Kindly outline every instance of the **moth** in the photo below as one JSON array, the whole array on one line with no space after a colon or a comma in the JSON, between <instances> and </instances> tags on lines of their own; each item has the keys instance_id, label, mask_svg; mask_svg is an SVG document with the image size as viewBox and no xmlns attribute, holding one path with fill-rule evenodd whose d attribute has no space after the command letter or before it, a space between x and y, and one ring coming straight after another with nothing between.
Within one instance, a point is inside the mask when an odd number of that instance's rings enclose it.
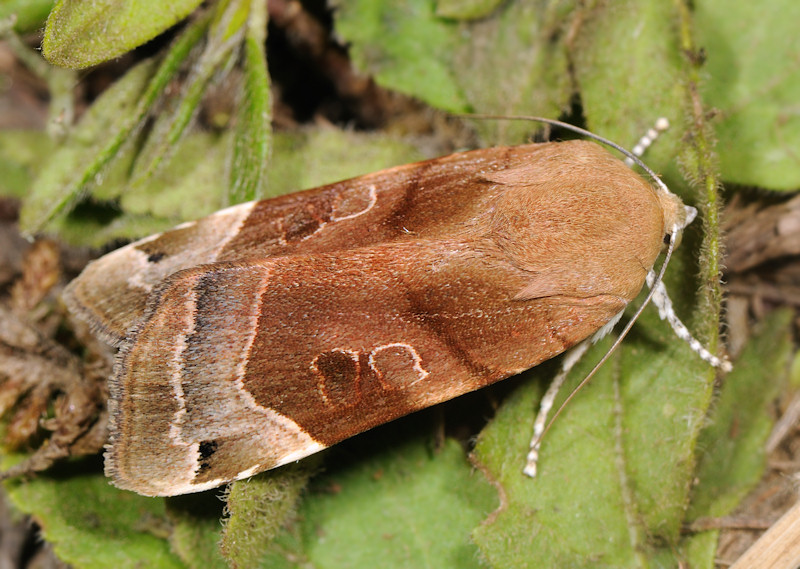
<instances>
[{"instance_id":1,"label":"moth","mask_svg":"<svg viewBox=\"0 0 800 569\"><path fill-rule=\"evenodd\" d=\"M65 292L67 305L119 351L110 385L110 438L105 457L107 473L118 487L144 494L165 496L201 491L303 458L362 431L519 373L580 343L615 320L641 289L666 240L674 240L687 221L687 208L671 193L657 189L596 143L578 140L476 150L394 168L278 198L238 205L123 247L90 264Z\"/></svg>"}]
</instances>

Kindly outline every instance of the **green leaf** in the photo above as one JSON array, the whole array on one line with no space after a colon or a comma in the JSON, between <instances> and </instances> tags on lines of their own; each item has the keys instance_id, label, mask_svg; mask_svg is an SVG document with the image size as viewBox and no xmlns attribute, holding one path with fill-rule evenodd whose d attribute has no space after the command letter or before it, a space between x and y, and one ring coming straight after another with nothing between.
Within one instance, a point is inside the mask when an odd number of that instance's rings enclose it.
<instances>
[{"instance_id":1,"label":"green leaf","mask_svg":"<svg viewBox=\"0 0 800 569\"><path fill-rule=\"evenodd\" d=\"M795 23L800 20L800 4L791 0L775 0L765 3L729 2L722 0L704 0L695 4L694 16L699 42L708 56L705 71L708 77L703 93L709 104L719 110L717 129L721 170L725 181L777 190L796 190L800 183L800 162L796 153L800 145L800 116L797 111L797 102L800 98L800 45L795 39Z\"/></svg>"},{"instance_id":2,"label":"green leaf","mask_svg":"<svg viewBox=\"0 0 800 569\"><path fill-rule=\"evenodd\" d=\"M269 196L274 196L331 183L397 165L412 162L426 158L419 149L410 143L385 134L359 133L328 128L321 128L292 135L283 133L276 135L274 142L274 158L268 173Z\"/></svg>"},{"instance_id":3,"label":"green leaf","mask_svg":"<svg viewBox=\"0 0 800 569\"><path fill-rule=\"evenodd\" d=\"M163 499L146 498L135 494L114 489L100 471L99 466L87 475L87 462L63 464L51 472L26 482L14 481L6 484L7 493L17 509L32 514L41 526L45 540L52 543L59 558L79 569L101 568L136 569L145 565L167 569L185 567L171 551L165 537L170 532L170 523L166 516Z\"/></svg>"},{"instance_id":4,"label":"green leaf","mask_svg":"<svg viewBox=\"0 0 800 569\"><path fill-rule=\"evenodd\" d=\"M226 205L227 187L223 173L226 169L226 156L232 132L224 136L196 133L184 137L174 152L173 158L145 183L130 189L127 178L132 156L120 156L113 166L104 173L103 185L94 189L93 198L101 202L114 201L119 206L112 208L89 204L78 207L57 223L58 231L64 241L99 247L116 239L131 239L166 230L184 221L203 217ZM276 136L273 165L267 173L268 196L276 196L425 158L412 144L381 135L346 132L328 128L299 134L280 134Z\"/></svg>"},{"instance_id":5,"label":"green leaf","mask_svg":"<svg viewBox=\"0 0 800 569\"><path fill-rule=\"evenodd\" d=\"M370 433L364 440L372 444L357 461L337 469L333 468L315 480L299 510L294 528L282 536L264 558L260 567L271 568L311 566L321 569L369 567L396 568L466 569L481 567L475 547L470 543L469 531L497 505L497 496L493 488L481 480L470 467L460 445L447 439L441 449L432 450L427 437L410 435L401 428L411 422L403 421Z\"/></svg>"},{"instance_id":6,"label":"green leaf","mask_svg":"<svg viewBox=\"0 0 800 569\"><path fill-rule=\"evenodd\" d=\"M690 521L702 516L718 517L729 514L760 480L765 466L765 444L774 423L770 408L786 378L792 349L791 330L794 312L790 310L779 310L770 314L755 330L753 336L737 360L735 369L726 378L715 405L710 425L703 432L699 442L700 456L696 476L698 483L693 491L692 502L687 515Z\"/></svg>"},{"instance_id":7,"label":"green leaf","mask_svg":"<svg viewBox=\"0 0 800 569\"><path fill-rule=\"evenodd\" d=\"M5 0L0 3L0 21L13 15L16 19L14 29L17 33L22 34L39 30L44 25L45 21L53 6L55 0Z\"/></svg>"},{"instance_id":8,"label":"green leaf","mask_svg":"<svg viewBox=\"0 0 800 569\"><path fill-rule=\"evenodd\" d=\"M200 0L175 0L168 2L149 0L100 0L89 2L78 0L58 0L47 21L42 47L44 56L55 65L77 69L88 67L117 57L150 40L184 18L200 5Z\"/></svg>"},{"instance_id":9,"label":"green leaf","mask_svg":"<svg viewBox=\"0 0 800 569\"><path fill-rule=\"evenodd\" d=\"M462 20L479 19L487 16L502 4L502 0L439 0L436 4L436 15L441 17Z\"/></svg>"},{"instance_id":10,"label":"green leaf","mask_svg":"<svg viewBox=\"0 0 800 569\"><path fill-rule=\"evenodd\" d=\"M172 529L169 535L169 543L172 551L191 569L224 569L228 567L219 550L220 517L222 512L221 492L217 490L198 494L175 497L166 499L167 513L172 524Z\"/></svg>"},{"instance_id":11,"label":"green leaf","mask_svg":"<svg viewBox=\"0 0 800 569\"><path fill-rule=\"evenodd\" d=\"M236 132L233 140L230 190L228 200L230 204L263 198L266 187L266 175L271 145L271 101L266 56L264 52L266 27L266 3L255 1L248 25L244 44L243 65L244 83L237 111Z\"/></svg>"},{"instance_id":12,"label":"green leaf","mask_svg":"<svg viewBox=\"0 0 800 569\"><path fill-rule=\"evenodd\" d=\"M189 76L184 83L182 93L174 103L174 107L159 115L144 147L137 158L130 184L134 187L145 184L174 153L196 114L205 92L215 73L232 64L235 57L235 52L243 35L245 22L240 19L240 12L246 5L246 0L241 0L219 4L212 20L203 52L193 65ZM234 30L230 29L234 22L240 25Z\"/></svg>"},{"instance_id":13,"label":"green leaf","mask_svg":"<svg viewBox=\"0 0 800 569\"><path fill-rule=\"evenodd\" d=\"M172 160L146 183L127 188L123 178L116 184L109 184L122 190L119 200L121 209L127 213L137 215L150 215L175 225L185 220L196 219L212 213L226 205L223 198L226 190L225 179L219 174L225 170L225 152L230 143L231 133L224 136L196 133L183 138L174 150Z\"/></svg>"},{"instance_id":14,"label":"green leaf","mask_svg":"<svg viewBox=\"0 0 800 569\"><path fill-rule=\"evenodd\" d=\"M227 498L227 509L229 513L222 536L221 547L231 565L237 567L257 567L272 541L282 529L295 508L301 493L304 489L312 472L317 469L319 461L317 457L262 474L251 479L237 482L231 485Z\"/></svg>"},{"instance_id":15,"label":"green leaf","mask_svg":"<svg viewBox=\"0 0 800 569\"><path fill-rule=\"evenodd\" d=\"M711 380L703 362L683 344L674 342L673 332L649 310L644 313L625 342L562 413L543 441L538 476L532 480L521 473L541 390L537 383L527 382L511 395L479 440L475 455L490 477L502 487L507 506L474 532L476 541L493 567L576 567L609 568L638 567L670 554L679 539L679 531L692 477L695 442L708 406ZM563 393L568 393L610 346L607 339L590 352L570 376L573 383L564 386ZM529 376L547 378L551 375L536 369Z\"/></svg>"},{"instance_id":16,"label":"green leaf","mask_svg":"<svg viewBox=\"0 0 800 569\"><path fill-rule=\"evenodd\" d=\"M663 23L678 20L674 2L665 0L642 2L627 0L599 7L581 16L582 25L576 32L570 55L588 129L630 148L661 117L667 118L673 126L646 152L645 161L658 172L663 174L671 185L683 184L675 158L681 143L685 96L685 86L681 79L685 72L685 60L678 44L675 29ZM680 194L681 187L670 187Z\"/></svg>"},{"instance_id":17,"label":"green leaf","mask_svg":"<svg viewBox=\"0 0 800 569\"><path fill-rule=\"evenodd\" d=\"M144 61L132 69L120 80L102 94L89 109L79 124L50 158L36 180L33 192L26 201L20 217L21 228L30 233L37 233L55 216L73 204L84 187L95 179L104 165L113 157L122 142L121 138L109 144L106 137L109 131L129 132L132 126L127 119L134 111L153 73L154 65L152 61Z\"/></svg>"},{"instance_id":18,"label":"green leaf","mask_svg":"<svg viewBox=\"0 0 800 569\"><path fill-rule=\"evenodd\" d=\"M11 196L22 198L29 194L32 183L41 164L41 156L50 156L53 151L53 141L43 131L19 130L1 130L0 135L0 196Z\"/></svg>"},{"instance_id":19,"label":"green leaf","mask_svg":"<svg viewBox=\"0 0 800 569\"><path fill-rule=\"evenodd\" d=\"M433 0L415 0L408 2L376 2L369 0L337 0L335 31L350 44L350 53L357 68L373 76L381 85L419 98L436 107L452 112L556 115L568 106L571 93L564 46L558 41L553 41L573 5L570 1L505 2L486 19L463 24L437 15ZM481 123L477 126L494 142L522 142L531 125L504 121L499 123Z\"/></svg>"},{"instance_id":20,"label":"green leaf","mask_svg":"<svg viewBox=\"0 0 800 569\"><path fill-rule=\"evenodd\" d=\"M415 0L408 2L375 2L368 0L340 0L334 1L337 33L350 44L350 54L354 64L360 71L372 75L381 85L418 97L435 106L456 112L463 112L469 109L465 95L459 86L449 62L456 44L457 27L451 22L435 17L433 3L426 0Z\"/></svg>"},{"instance_id":21,"label":"green leaf","mask_svg":"<svg viewBox=\"0 0 800 569\"><path fill-rule=\"evenodd\" d=\"M101 172L118 154L125 143L131 140L135 128L141 124L156 101L202 35L208 19L196 22L182 33L157 68L153 61L144 61L133 68L95 101L78 126L74 128L61 146L50 158L35 183L30 197L26 200L20 219L21 228L30 233L41 231L52 219L69 209L90 184L102 183Z\"/></svg>"}]
</instances>

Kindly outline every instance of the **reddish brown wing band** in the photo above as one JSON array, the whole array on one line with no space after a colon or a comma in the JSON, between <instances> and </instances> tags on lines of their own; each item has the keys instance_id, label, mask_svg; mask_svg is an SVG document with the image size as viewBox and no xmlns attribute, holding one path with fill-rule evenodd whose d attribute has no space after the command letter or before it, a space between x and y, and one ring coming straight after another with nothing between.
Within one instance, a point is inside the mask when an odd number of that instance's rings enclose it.
<instances>
[{"instance_id":1,"label":"reddish brown wing band","mask_svg":"<svg viewBox=\"0 0 800 569\"><path fill-rule=\"evenodd\" d=\"M391 169L293 195L237 206L122 248L92 263L65 293L68 304L108 340L121 346L110 389L111 439L105 467L117 486L148 495L172 495L203 490L293 461L377 425L502 379L547 360L597 331L637 295L661 248L663 236L684 208L672 196L665 197L593 142L574 141L479 150Z\"/></svg>"}]
</instances>

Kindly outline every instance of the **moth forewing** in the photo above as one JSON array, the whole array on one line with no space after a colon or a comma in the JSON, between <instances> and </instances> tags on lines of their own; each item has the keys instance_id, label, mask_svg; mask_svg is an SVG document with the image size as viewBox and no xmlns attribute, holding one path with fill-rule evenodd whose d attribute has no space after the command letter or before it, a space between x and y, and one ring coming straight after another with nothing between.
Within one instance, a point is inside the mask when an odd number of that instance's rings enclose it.
<instances>
[{"instance_id":1,"label":"moth forewing","mask_svg":"<svg viewBox=\"0 0 800 569\"><path fill-rule=\"evenodd\" d=\"M217 261L233 261L282 255L323 252L413 238L418 234L431 235L474 218L486 199L487 175L523 164L542 162L549 145L526 145L514 147L498 147L451 155L419 163L399 166L353 179L263 201L240 204L220 211L198 221L185 223L169 231L142 239L93 261L67 288L63 297L71 309L86 320L110 342L119 343L144 312L148 295L164 278L177 271Z\"/></svg>"},{"instance_id":2,"label":"moth forewing","mask_svg":"<svg viewBox=\"0 0 800 569\"><path fill-rule=\"evenodd\" d=\"M119 333L122 345L110 387L111 436L106 469L117 485L146 495L172 495L202 490L301 458L371 427L508 377L554 356L598 331L637 295L683 205L663 195L595 143L575 141L478 150L391 169L285 197L239 206L127 246L93 263L66 291L69 304L111 338Z\"/></svg>"}]
</instances>

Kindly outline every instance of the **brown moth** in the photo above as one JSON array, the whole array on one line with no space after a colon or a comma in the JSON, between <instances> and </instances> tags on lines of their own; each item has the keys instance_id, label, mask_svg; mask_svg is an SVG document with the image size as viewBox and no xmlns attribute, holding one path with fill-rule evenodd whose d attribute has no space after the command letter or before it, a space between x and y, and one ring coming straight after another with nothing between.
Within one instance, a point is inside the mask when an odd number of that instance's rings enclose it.
<instances>
[{"instance_id":1,"label":"brown moth","mask_svg":"<svg viewBox=\"0 0 800 569\"><path fill-rule=\"evenodd\" d=\"M65 292L66 303L120 350L110 385L110 441L106 454L106 472L117 486L147 495L174 495L204 490L297 460L377 425L519 373L574 346L611 322L639 292L666 239L685 225L686 209L676 196L656 189L594 142L572 141L483 149L402 166L278 198L235 206L119 249L90 264Z\"/></svg>"}]
</instances>

